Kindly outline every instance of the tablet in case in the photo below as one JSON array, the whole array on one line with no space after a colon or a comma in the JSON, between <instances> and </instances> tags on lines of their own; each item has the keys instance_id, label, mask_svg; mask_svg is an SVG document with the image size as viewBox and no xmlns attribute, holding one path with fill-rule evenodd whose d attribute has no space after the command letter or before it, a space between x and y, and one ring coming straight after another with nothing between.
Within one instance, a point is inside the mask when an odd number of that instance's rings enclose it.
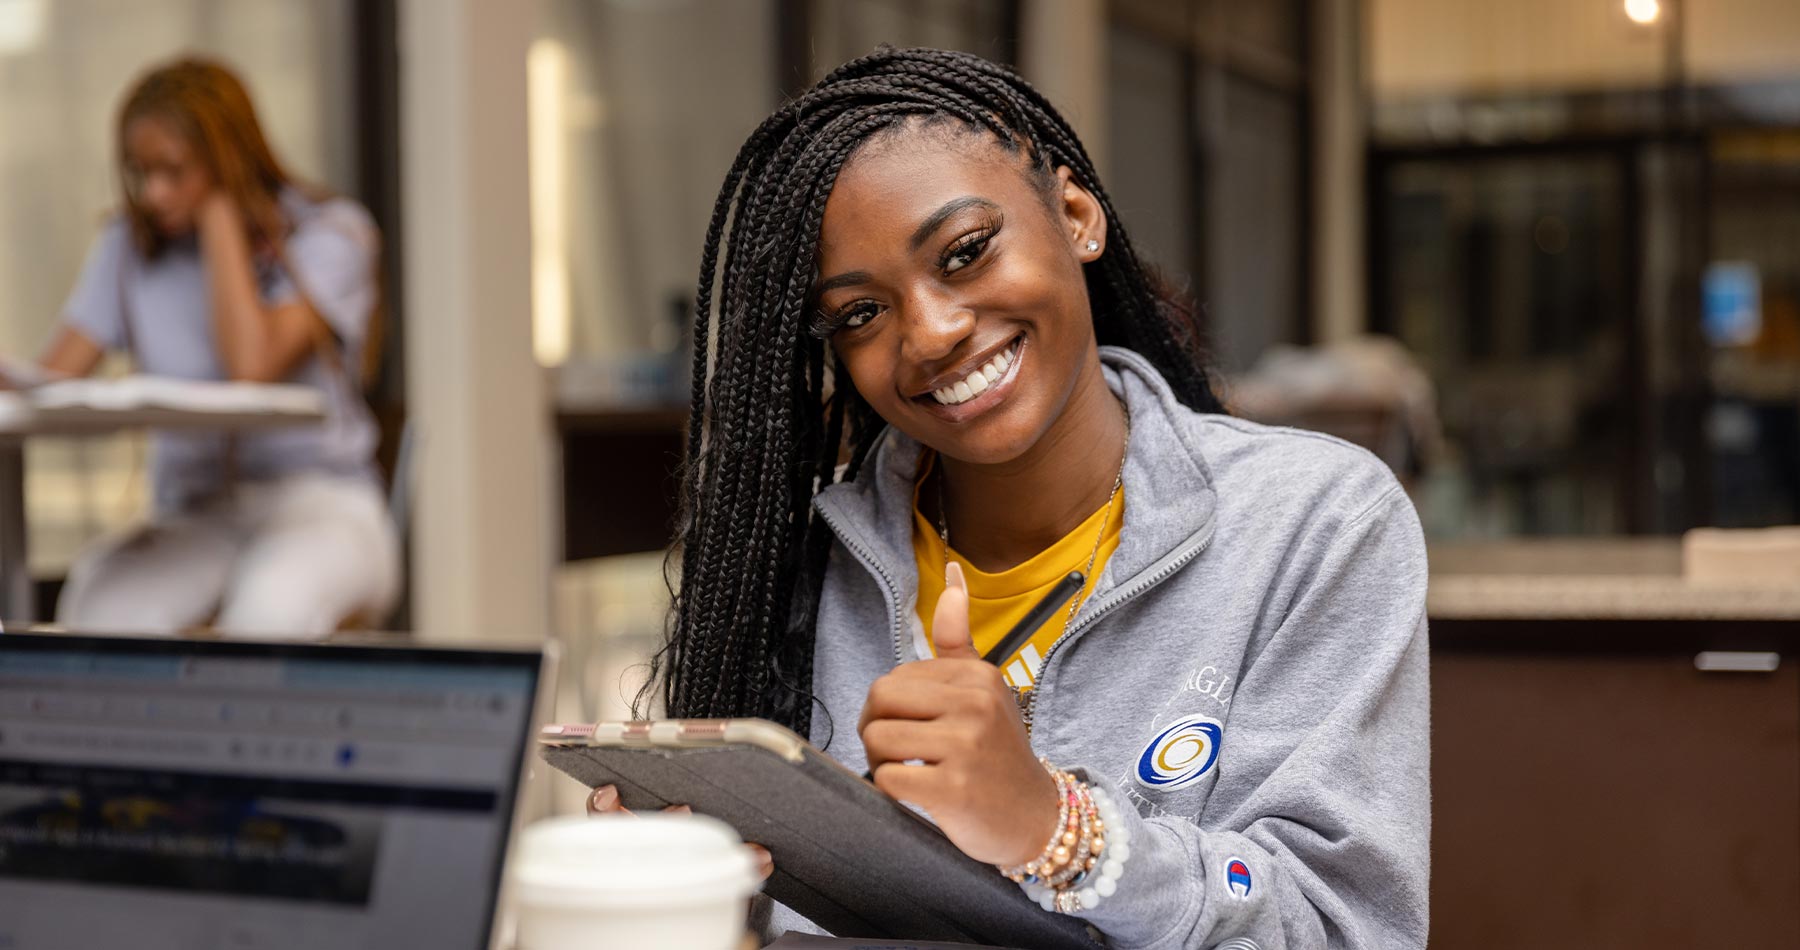
<instances>
[{"instance_id":1,"label":"tablet in case","mask_svg":"<svg viewBox=\"0 0 1800 950\"><path fill-rule=\"evenodd\" d=\"M1051 950L1089 950L1100 945L1080 919L1046 912L991 866L967 857L930 822L838 764L791 731L765 720L735 719L551 725L540 734L541 753L549 764L591 787L614 784L626 809L650 812L677 803L728 822L745 839L769 849L775 866L764 892L838 936L950 941Z\"/></svg>"}]
</instances>

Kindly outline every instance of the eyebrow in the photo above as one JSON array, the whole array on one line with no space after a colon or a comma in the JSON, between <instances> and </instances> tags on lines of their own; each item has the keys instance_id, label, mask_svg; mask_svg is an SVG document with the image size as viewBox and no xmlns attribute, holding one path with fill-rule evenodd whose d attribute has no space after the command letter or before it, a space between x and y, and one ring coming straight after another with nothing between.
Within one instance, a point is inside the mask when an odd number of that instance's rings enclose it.
<instances>
[{"instance_id":1,"label":"eyebrow","mask_svg":"<svg viewBox=\"0 0 1800 950\"><path fill-rule=\"evenodd\" d=\"M813 295L821 295L841 287L854 286L871 282L871 275L865 271L853 271L837 275L822 281L813 288Z\"/></svg>"},{"instance_id":2,"label":"eyebrow","mask_svg":"<svg viewBox=\"0 0 1800 950\"><path fill-rule=\"evenodd\" d=\"M978 208L991 211L998 211L999 207L992 202L976 196L965 196L950 200L924 220L913 233L909 240L909 249L915 251L952 217L961 212L970 208Z\"/></svg>"}]
</instances>

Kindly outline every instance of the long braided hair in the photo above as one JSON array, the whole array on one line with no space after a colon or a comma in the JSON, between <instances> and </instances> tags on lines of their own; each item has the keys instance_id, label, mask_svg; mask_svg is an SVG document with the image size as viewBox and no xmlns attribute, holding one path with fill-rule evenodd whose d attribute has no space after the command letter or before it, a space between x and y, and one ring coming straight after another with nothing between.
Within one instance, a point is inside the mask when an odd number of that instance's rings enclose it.
<instances>
[{"instance_id":1,"label":"long braided hair","mask_svg":"<svg viewBox=\"0 0 1800 950\"><path fill-rule=\"evenodd\" d=\"M668 635L639 701L659 690L669 715L679 717L762 716L809 735L814 700L811 683L819 595L830 546L828 529L810 507L813 495L830 483L855 480L885 425L841 372L829 383L827 343L812 331L809 303L825 206L839 171L860 145L879 134L944 123L992 136L1010 152L1023 154L1048 188L1059 165L1099 201L1107 221L1108 251L1084 268L1097 341L1135 349L1157 367L1184 404L1198 411L1223 412L1202 368L1199 333L1192 311L1164 293L1135 253L1087 155L1071 129L1045 98L1012 71L972 55L933 49L883 48L840 67L767 118L742 146L720 189L705 240L697 289L692 396L680 501L679 540L667 563L673 597Z\"/></svg>"}]
</instances>

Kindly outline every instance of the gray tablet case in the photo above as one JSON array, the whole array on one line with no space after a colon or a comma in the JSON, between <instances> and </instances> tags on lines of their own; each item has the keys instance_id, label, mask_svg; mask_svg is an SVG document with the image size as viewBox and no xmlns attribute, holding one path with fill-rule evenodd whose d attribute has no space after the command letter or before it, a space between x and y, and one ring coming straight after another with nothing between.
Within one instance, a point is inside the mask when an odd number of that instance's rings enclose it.
<instances>
[{"instance_id":1,"label":"gray tablet case","mask_svg":"<svg viewBox=\"0 0 1800 950\"><path fill-rule=\"evenodd\" d=\"M1005 947L1086 950L1099 946L1081 920L1045 912L991 866L968 858L934 826L785 729L767 721L746 719L608 723L591 726L547 726L540 736L541 754L550 765L591 787L612 783L628 810L654 811L670 804L689 804L694 811L726 821L744 838L770 849L775 869L763 891L838 936L965 942Z\"/></svg>"}]
</instances>

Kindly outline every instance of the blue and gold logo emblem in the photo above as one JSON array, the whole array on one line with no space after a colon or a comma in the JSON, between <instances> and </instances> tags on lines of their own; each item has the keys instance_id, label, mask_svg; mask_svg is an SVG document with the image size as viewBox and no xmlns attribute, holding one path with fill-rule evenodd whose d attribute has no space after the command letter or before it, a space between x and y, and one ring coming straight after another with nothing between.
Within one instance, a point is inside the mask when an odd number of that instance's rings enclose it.
<instances>
[{"instance_id":1,"label":"blue and gold logo emblem","mask_svg":"<svg viewBox=\"0 0 1800 950\"><path fill-rule=\"evenodd\" d=\"M1140 756L1135 771L1136 780L1148 789L1170 790L1196 783L1213 768L1217 761L1223 726L1218 720L1203 716L1191 716L1171 724L1150 741Z\"/></svg>"}]
</instances>

